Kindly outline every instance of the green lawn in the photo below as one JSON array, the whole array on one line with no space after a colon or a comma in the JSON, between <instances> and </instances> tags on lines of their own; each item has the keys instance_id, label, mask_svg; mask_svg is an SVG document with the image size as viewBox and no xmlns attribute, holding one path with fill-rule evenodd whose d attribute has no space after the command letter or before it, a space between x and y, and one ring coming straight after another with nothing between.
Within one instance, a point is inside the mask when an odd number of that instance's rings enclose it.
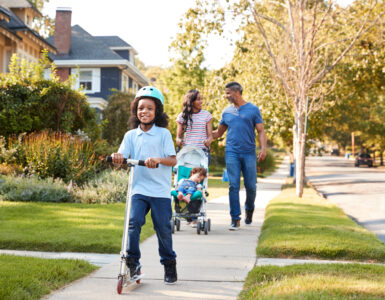
<instances>
[{"instance_id":1,"label":"green lawn","mask_svg":"<svg viewBox=\"0 0 385 300\"><path fill-rule=\"evenodd\" d=\"M266 209L265 218L258 244L257 253L258 257L305 257L325 259L335 259L369 261L385 262L385 245L372 233L358 225L343 213L343 211L330 202L318 196L314 190L308 187L304 188L304 194L302 199L296 197L294 187L286 186L279 196L272 200Z\"/></svg>"},{"instance_id":2,"label":"green lawn","mask_svg":"<svg viewBox=\"0 0 385 300\"><path fill-rule=\"evenodd\" d=\"M0 255L0 299L5 300L29 300L38 299L47 294L79 278L80 278L97 269L97 267L92 265L87 262L80 260L54 259L45 259L28 257L24 257L8 255Z\"/></svg>"},{"instance_id":3,"label":"green lawn","mask_svg":"<svg viewBox=\"0 0 385 300\"><path fill-rule=\"evenodd\" d=\"M295 265L282 267L270 266L255 267L249 273L244 286L243 291L239 294L238 299L246 300L279 299L339 299L343 300L348 299L385 299L385 266L350 264L327 264L323 265L311 264L305 265Z\"/></svg>"},{"instance_id":4,"label":"green lawn","mask_svg":"<svg viewBox=\"0 0 385 300\"><path fill-rule=\"evenodd\" d=\"M85 204L18 202L12 202L4 201L0 203L0 249L14 249L44 251L67 252L120 253L122 232L123 230L125 203L103 205L95 204ZM154 233L152 223L149 213L146 222L142 229L141 240L143 240Z\"/></svg>"}]
</instances>

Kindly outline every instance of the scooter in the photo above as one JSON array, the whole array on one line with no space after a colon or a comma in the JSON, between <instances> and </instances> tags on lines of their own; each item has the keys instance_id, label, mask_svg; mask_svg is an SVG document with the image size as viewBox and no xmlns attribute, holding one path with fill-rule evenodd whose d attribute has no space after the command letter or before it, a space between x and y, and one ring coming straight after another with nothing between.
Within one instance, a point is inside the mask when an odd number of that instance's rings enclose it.
<instances>
[{"instance_id":1,"label":"scooter","mask_svg":"<svg viewBox=\"0 0 385 300\"><path fill-rule=\"evenodd\" d=\"M120 271L118 276L117 291L118 295L122 293L123 287L127 287L135 283L140 284L141 279L145 276L141 272L139 267L139 272L135 272L135 275L131 277L130 275L130 271L126 264L127 258L127 251L126 253L128 238L128 233L130 217L131 206L132 196L132 187L134 171L134 166L136 165L145 166L145 162L142 160L138 160L124 159L123 164L127 164L129 168L129 174L127 194L126 200L125 217L124 225L122 242L120 255L121 255L120 267ZM112 157L108 156L106 159L107 162L112 163Z\"/></svg>"}]
</instances>

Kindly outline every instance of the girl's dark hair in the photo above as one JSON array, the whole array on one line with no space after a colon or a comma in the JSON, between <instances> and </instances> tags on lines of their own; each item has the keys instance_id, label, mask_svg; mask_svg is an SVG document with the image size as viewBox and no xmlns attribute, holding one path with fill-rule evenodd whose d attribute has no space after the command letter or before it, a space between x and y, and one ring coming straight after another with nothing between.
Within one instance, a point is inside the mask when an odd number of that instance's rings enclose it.
<instances>
[{"instance_id":1,"label":"girl's dark hair","mask_svg":"<svg viewBox=\"0 0 385 300\"><path fill-rule=\"evenodd\" d=\"M187 130L187 126L189 119L190 121L190 126L192 126L193 103L198 98L199 92L198 90L192 89L185 94L183 104L182 119L183 117L183 130L184 132Z\"/></svg>"},{"instance_id":2,"label":"girl's dark hair","mask_svg":"<svg viewBox=\"0 0 385 300\"><path fill-rule=\"evenodd\" d=\"M137 110L139 101L144 98L153 100L156 106L155 118L154 119L154 124L159 127L167 128L168 126L168 120L169 118L165 112L164 114L163 106L159 99L148 97L139 97L134 100L131 104L131 115L129 119L129 123L132 130L138 127L141 122L140 121L137 116Z\"/></svg>"}]
</instances>

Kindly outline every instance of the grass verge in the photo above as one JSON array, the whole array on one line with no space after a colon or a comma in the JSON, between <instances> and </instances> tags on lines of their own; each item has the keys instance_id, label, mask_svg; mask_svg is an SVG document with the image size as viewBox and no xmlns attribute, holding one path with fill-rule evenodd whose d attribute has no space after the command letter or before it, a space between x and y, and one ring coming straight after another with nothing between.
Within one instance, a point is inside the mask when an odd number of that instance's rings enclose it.
<instances>
[{"instance_id":1,"label":"grass verge","mask_svg":"<svg viewBox=\"0 0 385 300\"><path fill-rule=\"evenodd\" d=\"M0 299L6 300L37 299L73 281L82 277L98 268L82 260L54 259L46 259L8 255L0 255Z\"/></svg>"},{"instance_id":2,"label":"grass verge","mask_svg":"<svg viewBox=\"0 0 385 300\"><path fill-rule=\"evenodd\" d=\"M266 209L265 218L258 244L257 253L258 257L284 257L289 258L293 257L331 259L385 262L385 245L372 233L357 224L344 214L342 210L330 202L322 198L311 188L305 186L303 197L299 199L295 194L295 188L291 186L286 186L279 196L273 199Z\"/></svg>"},{"instance_id":3,"label":"grass verge","mask_svg":"<svg viewBox=\"0 0 385 300\"><path fill-rule=\"evenodd\" d=\"M249 273L244 285L243 291L239 294L238 299L246 300L251 299L323 299L379 299L385 297L385 266L354 264L306 264L304 265L295 265L282 267L274 266L263 266L253 268Z\"/></svg>"},{"instance_id":4,"label":"grass verge","mask_svg":"<svg viewBox=\"0 0 385 300\"><path fill-rule=\"evenodd\" d=\"M2 201L0 205L0 249L13 249L41 251L68 252L120 253L120 250L124 219L125 204L121 203L104 205L96 204L91 205L87 204L52 203L28 202L14 202ZM154 232L150 215L148 214L141 233L141 241L152 235Z\"/></svg>"}]
</instances>

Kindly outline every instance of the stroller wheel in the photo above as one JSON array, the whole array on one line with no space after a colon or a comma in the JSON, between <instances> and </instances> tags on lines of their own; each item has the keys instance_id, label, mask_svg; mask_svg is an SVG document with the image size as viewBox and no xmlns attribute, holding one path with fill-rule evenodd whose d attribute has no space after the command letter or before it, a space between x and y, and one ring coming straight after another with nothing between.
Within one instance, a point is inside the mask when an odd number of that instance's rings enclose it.
<instances>
[{"instance_id":1,"label":"stroller wheel","mask_svg":"<svg viewBox=\"0 0 385 300\"><path fill-rule=\"evenodd\" d=\"M206 236L208 233L208 223L206 220L204 223L204 232Z\"/></svg>"},{"instance_id":2,"label":"stroller wheel","mask_svg":"<svg viewBox=\"0 0 385 300\"><path fill-rule=\"evenodd\" d=\"M208 226L206 227L208 227L208 231L211 231L211 221L210 217L207 221Z\"/></svg>"},{"instance_id":3,"label":"stroller wheel","mask_svg":"<svg viewBox=\"0 0 385 300\"><path fill-rule=\"evenodd\" d=\"M171 231L173 235L175 232L175 221L173 217L170 222L171 226Z\"/></svg>"},{"instance_id":4,"label":"stroller wheel","mask_svg":"<svg viewBox=\"0 0 385 300\"><path fill-rule=\"evenodd\" d=\"M180 231L181 222L180 219L176 219L176 227L177 231Z\"/></svg>"},{"instance_id":5,"label":"stroller wheel","mask_svg":"<svg viewBox=\"0 0 385 300\"><path fill-rule=\"evenodd\" d=\"M197 223L197 234L201 234L200 233L202 229L202 224L199 220Z\"/></svg>"}]
</instances>

